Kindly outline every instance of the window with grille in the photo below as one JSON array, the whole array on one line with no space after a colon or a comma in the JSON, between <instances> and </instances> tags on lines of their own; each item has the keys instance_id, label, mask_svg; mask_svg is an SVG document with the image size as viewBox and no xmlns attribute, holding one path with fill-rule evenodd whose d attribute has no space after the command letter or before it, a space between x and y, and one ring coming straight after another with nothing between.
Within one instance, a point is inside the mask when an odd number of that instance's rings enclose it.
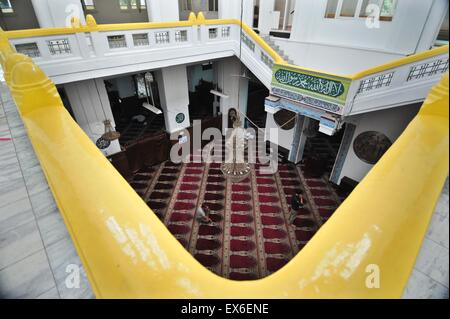
<instances>
[{"instance_id":1,"label":"window with grille","mask_svg":"<svg viewBox=\"0 0 450 319\"><path fill-rule=\"evenodd\" d=\"M231 28L229 27L222 27L222 37L225 38L230 37Z\"/></svg>"},{"instance_id":2,"label":"window with grille","mask_svg":"<svg viewBox=\"0 0 450 319\"><path fill-rule=\"evenodd\" d=\"M145 10L146 8L146 0L119 0L119 6L121 10Z\"/></svg>"},{"instance_id":3,"label":"window with grille","mask_svg":"<svg viewBox=\"0 0 450 319\"><path fill-rule=\"evenodd\" d=\"M16 44L15 47L17 52L28 56L32 58L39 57L41 56L37 43L24 43L22 44Z\"/></svg>"},{"instance_id":4,"label":"window with grille","mask_svg":"<svg viewBox=\"0 0 450 319\"><path fill-rule=\"evenodd\" d=\"M111 49L122 48L127 47L125 36L126 35L115 35L113 36L108 36L107 38L110 50Z\"/></svg>"},{"instance_id":5,"label":"window with grille","mask_svg":"<svg viewBox=\"0 0 450 319\"><path fill-rule=\"evenodd\" d=\"M170 43L169 31L164 31L162 32L156 32L155 35L155 39L157 44L165 44Z\"/></svg>"},{"instance_id":6,"label":"window with grille","mask_svg":"<svg viewBox=\"0 0 450 319\"><path fill-rule=\"evenodd\" d=\"M119 5L121 10L128 10L129 1L127 0L119 0Z\"/></svg>"},{"instance_id":7,"label":"window with grille","mask_svg":"<svg viewBox=\"0 0 450 319\"><path fill-rule=\"evenodd\" d=\"M177 30L179 31L175 31L175 41L178 42L186 42L188 40L187 37L187 30Z\"/></svg>"},{"instance_id":8,"label":"window with grille","mask_svg":"<svg viewBox=\"0 0 450 319\"><path fill-rule=\"evenodd\" d=\"M57 40L51 40L47 41L48 46L51 54L54 55L71 54L71 50L68 39L59 39Z\"/></svg>"},{"instance_id":9,"label":"window with grille","mask_svg":"<svg viewBox=\"0 0 450 319\"><path fill-rule=\"evenodd\" d=\"M449 70L449 61L448 57L443 59L439 59L434 61L421 64L417 65L411 67L410 72L408 76L407 81L417 80L426 77L433 76L439 74L443 74Z\"/></svg>"},{"instance_id":10,"label":"window with grille","mask_svg":"<svg viewBox=\"0 0 450 319\"><path fill-rule=\"evenodd\" d=\"M211 39L213 39L217 38L217 28L210 28L209 31L209 38Z\"/></svg>"},{"instance_id":11,"label":"window with grille","mask_svg":"<svg viewBox=\"0 0 450 319\"><path fill-rule=\"evenodd\" d=\"M143 33L141 34L133 34L133 40L134 46L148 46L149 44L149 40L148 35L147 33Z\"/></svg>"},{"instance_id":12,"label":"window with grille","mask_svg":"<svg viewBox=\"0 0 450 319\"><path fill-rule=\"evenodd\" d=\"M11 1L9 0L0 0L0 9L2 13L14 13L14 10L11 4Z\"/></svg>"},{"instance_id":13,"label":"window with grille","mask_svg":"<svg viewBox=\"0 0 450 319\"><path fill-rule=\"evenodd\" d=\"M389 87L392 81L393 76L395 72L392 72L388 73L379 75L366 79L362 80L359 88L357 92L358 93L362 93L385 87Z\"/></svg>"},{"instance_id":14,"label":"window with grille","mask_svg":"<svg viewBox=\"0 0 450 319\"><path fill-rule=\"evenodd\" d=\"M95 7L94 0L82 0L83 5L86 10L95 10Z\"/></svg>"},{"instance_id":15,"label":"window with grille","mask_svg":"<svg viewBox=\"0 0 450 319\"><path fill-rule=\"evenodd\" d=\"M357 17L362 18L366 18L370 15L379 15L379 21L392 21L395 11L398 0L328 0L325 14L325 18L336 18L338 14L340 16L338 17L353 18ZM355 11L359 8L359 12Z\"/></svg>"}]
</instances>

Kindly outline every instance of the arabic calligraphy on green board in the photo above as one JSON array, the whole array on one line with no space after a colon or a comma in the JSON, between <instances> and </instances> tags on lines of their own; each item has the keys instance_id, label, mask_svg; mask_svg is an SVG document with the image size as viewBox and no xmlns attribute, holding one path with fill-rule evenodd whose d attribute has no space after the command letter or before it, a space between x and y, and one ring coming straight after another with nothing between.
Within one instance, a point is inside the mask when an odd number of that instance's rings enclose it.
<instances>
[{"instance_id":1,"label":"arabic calligraphy on green board","mask_svg":"<svg viewBox=\"0 0 450 319\"><path fill-rule=\"evenodd\" d=\"M272 86L286 89L295 92L310 95L330 101L337 102L340 104L345 104L346 97L351 83L351 79L340 78L323 75L319 75L301 70L296 71L285 67L281 65L275 65L273 71Z\"/></svg>"}]
</instances>

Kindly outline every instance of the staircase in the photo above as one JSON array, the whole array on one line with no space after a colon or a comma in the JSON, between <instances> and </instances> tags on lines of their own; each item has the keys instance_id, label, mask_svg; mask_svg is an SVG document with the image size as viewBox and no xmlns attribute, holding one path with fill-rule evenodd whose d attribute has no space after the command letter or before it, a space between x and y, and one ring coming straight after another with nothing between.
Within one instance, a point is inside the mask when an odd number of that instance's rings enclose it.
<instances>
[{"instance_id":1,"label":"staircase","mask_svg":"<svg viewBox=\"0 0 450 319\"><path fill-rule=\"evenodd\" d=\"M294 65L295 64L293 60L291 60L279 46L275 44L275 42L271 39L272 38L268 35L261 36L267 44L274 50L288 63L292 65Z\"/></svg>"}]
</instances>

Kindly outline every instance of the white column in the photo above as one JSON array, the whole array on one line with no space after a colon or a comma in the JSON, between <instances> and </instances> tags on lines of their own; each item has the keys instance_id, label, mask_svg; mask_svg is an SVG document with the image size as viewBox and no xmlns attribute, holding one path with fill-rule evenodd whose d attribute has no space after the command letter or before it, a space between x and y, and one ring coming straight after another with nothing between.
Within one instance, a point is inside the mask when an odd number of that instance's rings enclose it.
<instances>
[{"instance_id":1,"label":"white column","mask_svg":"<svg viewBox=\"0 0 450 319\"><path fill-rule=\"evenodd\" d=\"M261 35L268 35L271 29L272 29L273 21L274 1L276 0L260 0L259 14L258 29Z\"/></svg>"},{"instance_id":2,"label":"white column","mask_svg":"<svg viewBox=\"0 0 450 319\"><path fill-rule=\"evenodd\" d=\"M31 0L38 21L41 28L60 27L71 27L70 21L73 16L78 17L81 23L85 25L85 19L84 14L82 9L81 0Z\"/></svg>"},{"instance_id":3,"label":"white column","mask_svg":"<svg viewBox=\"0 0 450 319\"><path fill-rule=\"evenodd\" d=\"M94 143L102 136L105 131L103 120L110 119L114 129L115 124L109 100L103 79L94 79L65 84L64 87L76 120L85 133L87 134ZM116 141L112 141L110 146L101 151L107 156L120 152L121 148L117 139Z\"/></svg>"},{"instance_id":4,"label":"white column","mask_svg":"<svg viewBox=\"0 0 450 319\"><path fill-rule=\"evenodd\" d=\"M219 19L236 19L240 20L241 16L241 0L219 0L219 4L218 13ZM250 26L254 25L253 24L254 4L254 0L243 0L243 12L242 16L243 22Z\"/></svg>"},{"instance_id":5,"label":"white column","mask_svg":"<svg viewBox=\"0 0 450 319\"><path fill-rule=\"evenodd\" d=\"M151 22L177 21L179 21L179 5L178 0L146 0L147 11L150 23Z\"/></svg>"},{"instance_id":6,"label":"white column","mask_svg":"<svg viewBox=\"0 0 450 319\"><path fill-rule=\"evenodd\" d=\"M427 19L425 22L425 26L419 39L417 47L416 52L424 51L429 49L433 46L436 39L440 30L440 28L448 12L449 6L449 0L435 0L431 8Z\"/></svg>"},{"instance_id":7,"label":"white column","mask_svg":"<svg viewBox=\"0 0 450 319\"><path fill-rule=\"evenodd\" d=\"M172 133L181 130L190 126L189 111L188 107L189 103L188 82L186 65L181 66L167 67L156 72L156 76L162 109L164 113L166 129L169 133Z\"/></svg>"},{"instance_id":8,"label":"white column","mask_svg":"<svg viewBox=\"0 0 450 319\"><path fill-rule=\"evenodd\" d=\"M289 155L289 161L296 163L300 162L303 158L304 151L306 143L307 137L304 132L305 128L307 128L309 124L310 120L309 118L299 114L296 115L294 134L292 145Z\"/></svg>"},{"instance_id":9,"label":"white column","mask_svg":"<svg viewBox=\"0 0 450 319\"><path fill-rule=\"evenodd\" d=\"M246 115L247 110L248 88L248 78L238 77L243 73L239 59L233 57L220 60L218 63L218 79L219 87L228 98L220 98L220 109L223 116L222 121L223 132L224 134L228 124L228 112L230 108L239 108L240 112ZM244 118L241 113L241 118L244 125ZM242 69L246 69L243 66Z\"/></svg>"}]
</instances>

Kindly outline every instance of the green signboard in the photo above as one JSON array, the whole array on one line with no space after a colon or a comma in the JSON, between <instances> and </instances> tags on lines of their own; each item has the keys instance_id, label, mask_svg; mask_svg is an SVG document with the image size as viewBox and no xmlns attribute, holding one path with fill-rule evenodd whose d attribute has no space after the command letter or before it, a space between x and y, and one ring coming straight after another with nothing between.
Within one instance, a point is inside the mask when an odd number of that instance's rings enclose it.
<instances>
[{"instance_id":1,"label":"green signboard","mask_svg":"<svg viewBox=\"0 0 450 319\"><path fill-rule=\"evenodd\" d=\"M282 89L290 92L313 97L318 99L323 100L341 105L345 104L349 88L351 83L351 79L323 74L290 67L283 65L274 65L273 70L272 87Z\"/></svg>"}]
</instances>

